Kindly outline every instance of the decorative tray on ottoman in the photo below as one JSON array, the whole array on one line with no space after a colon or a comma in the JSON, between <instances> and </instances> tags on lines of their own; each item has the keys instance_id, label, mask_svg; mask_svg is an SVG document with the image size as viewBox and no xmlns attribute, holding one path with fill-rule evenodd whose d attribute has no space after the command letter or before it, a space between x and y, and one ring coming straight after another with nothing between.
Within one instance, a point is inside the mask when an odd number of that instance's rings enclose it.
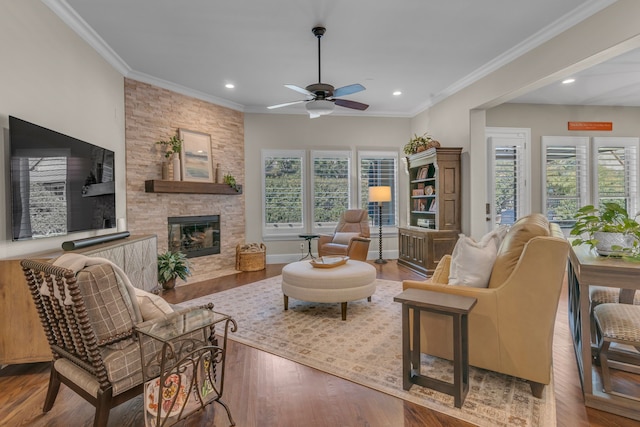
<instances>
[{"instance_id":1,"label":"decorative tray on ottoman","mask_svg":"<svg viewBox=\"0 0 640 427\"><path fill-rule=\"evenodd\" d=\"M349 258L348 256L324 256L310 261L311 265L316 268L332 268L341 265L345 264Z\"/></svg>"}]
</instances>

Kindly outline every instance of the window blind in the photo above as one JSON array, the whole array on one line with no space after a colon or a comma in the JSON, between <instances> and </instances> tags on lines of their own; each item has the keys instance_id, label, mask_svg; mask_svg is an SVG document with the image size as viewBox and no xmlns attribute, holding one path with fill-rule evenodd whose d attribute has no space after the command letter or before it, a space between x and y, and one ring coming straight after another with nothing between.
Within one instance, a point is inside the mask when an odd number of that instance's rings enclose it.
<instances>
[{"instance_id":1,"label":"window blind","mask_svg":"<svg viewBox=\"0 0 640 427\"><path fill-rule=\"evenodd\" d=\"M312 177L313 199L312 207L314 228L335 228L341 214L349 208L349 197L351 192L350 179L351 159L350 152L339 152L313 151L312 156Z\"/></svg>"},{"instance_id":2,"label":"window blind","mask_svg":"<svg viewBox=\"0 0 640 427\"><path fill-rule=\"evenodd\" d=\"M369 195L369 187L378 186L391 186L392 201L388 203L382 203L382 226L397 226L396 186L397 166L397 153L389 153L359 152L359 166L360 170L359 179L360 183L359 188L360 207L368 210L369 217L373 219L372 224L378 227L378 210L377 203L368 201Z\"/></svg>"},{"instance_id":3,"label":"window blind","mask_svg":"<svg viewBox=\"0 0 640 427\"><path fill-rule=\"evenodd\" d=\"M295 234L304 230L304 209L303 200L304 178L304 151L289 151L263 150L262 170L264 203L264 224L265 234Z\"/></svg>"},{"instance_id":4,"label":"window blind","mask_svg":"<svg viewBox=\"0 0 640 427\"><path fill-rule=\"evenodd\" d=\"M594 160L594 205L599 206L607 202L614 202L625 208L630 215L635 215L638 208L638 148L640 144L640 138L630 137L593 137Z\"/></svg>"},{"instance_id":5,"label":"window blind","mask_svg":"<svg viewBox=\"0 0 640 427\"><path fill-rule=\"evenodd\" d=\"M577 210L588 203L588 181L589 177L588 170L588 138L578 137L543 137L544 199L545 214L550 221L558 223L562 228L571 228L575 222L574 217Z\"/></svg>"}]
</instances>

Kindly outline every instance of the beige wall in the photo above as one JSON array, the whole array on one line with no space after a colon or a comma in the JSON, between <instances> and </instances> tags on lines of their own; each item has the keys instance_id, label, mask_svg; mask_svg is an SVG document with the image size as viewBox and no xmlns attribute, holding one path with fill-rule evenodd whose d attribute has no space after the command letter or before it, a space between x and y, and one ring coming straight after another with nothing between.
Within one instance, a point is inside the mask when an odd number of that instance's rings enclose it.
<instances>
[{"instance_id":1,"label":"beige wall","mask_svg":"<svg viewBox=\"0 0 640 427\"><path fill-rule=\"evenodd\" d=\"M532 178L531 187L532 193L531 208L532 212L542 212L542 165L541 136L585 136L589 137L608 136L625 136L640 137L640 107L583 106L520 104L508 103L486 110L486 125L490 127L508 127L531 128L531 166ZM613 123L613 131L567 131L567 121L601 121Z\"/></svg>"},{"instance_id":2,"label":"beige wall","mask_svg":"<svg viewBox=\"0 0 640 427\"><path fill-rule=\"evenodd\" d=\"M261 149L302 149L309 150L318 149L327 150L336 149L352 151L352 159L357 159L357 150L390 150L398 152L399 160L398 194L400 218L406 221L407 196L402 189L408 188L408 183L402 162L402 146L408 141L410 120L406 118L385 118L330 116L310 119L305 115L245 114L245 148L246 172L245 176L246 214L247 221L246 236L248 242L263 242L262 230ZM266 241L268 262L286 262L300 257L300 239L283 241ZM397 257L397 234L383 238L384 257ZM370 247L370 257L377 258L378 242L375 238Z\"/></svg>"},{"instance_id":3,"label":"beige wall","mask_svg":"<svg viewBox=\"0 0 640 427\"><path fill-rule=\"evenodd\" d=\"M463 232L479 237L486 229L484 207L487 202L486 187L486 144L480 111L498 105L526 92L545 85L584 68L640 46L640 25L637 18L640 14L640 2L632 0L620 0L612 5L492 73L413 118L411 124L411 132L421 133L427 130L445 145L463 147ZM530 127L523 123L522 127Z\"/></svg>"},{"instance_id":4,"label":"beige wall","mask_svg":"<svg viewBox=\"0 0 640 427\"><path fill-rule=\"evenodd\" d=\"M2 173L0 177L0 223L8 226L0 228L0 259L53 249L59 249L64 240L82 238L115 231L75 233L57 238L47 238L34 241L12 242L7 229L12 219L7 214L10 199L8 184L8 115L14 116L114 151L116 160L117 217L124 217L126 209L125 188L124 115L123 77L115 70L38 0L0 0L0 38L2 45L2 65L0 69L0 126L3 130L0 134L0 161Z\"/></svg>"},{"instance_id":5,"label":"beige wall","mask_svg":"<svg viewBox=\"0 0 640 427\"><path fill-rule=\"evenodd\" d=\"M162 252L168 249L168 216L193 216L220 215L221 245L220 254L191 258L192 272L189 282L196 282L219 276L219 270L229 270L235 267L236 245L244 243L245 223L245 195L145 193L145 180L161 179L161 165L165 158L166 147L157 145L156 141L169 139L180 128L211 135L211 154L214 164L220 163L220 180L225 173L233 174L242 184L244 173L244 148L243 113L180 94L148 84L126 78L125 85L126 146L127 170L127 219L129 231L133 234L156 234L158 238L158 250Z\"/></svg>"}]
</instances>

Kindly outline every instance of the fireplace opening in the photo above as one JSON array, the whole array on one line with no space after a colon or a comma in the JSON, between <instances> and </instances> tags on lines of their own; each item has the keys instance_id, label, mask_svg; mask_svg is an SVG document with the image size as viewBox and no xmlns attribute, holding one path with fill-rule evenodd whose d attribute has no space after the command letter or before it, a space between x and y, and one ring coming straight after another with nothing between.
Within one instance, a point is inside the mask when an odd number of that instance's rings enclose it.
<instances>
[{"instance_id":1,"label":"fireplace opening","mask_svg":"<svg viewBox=\"0 0 640 427\"><path fill-rule=\"evenodd\" d=\"M186 254L187 258L216 254L220 253L220 215L204 216L168 217L168 246L170 251L175 252L179 251Z\"/></svg>"}]
</instances>

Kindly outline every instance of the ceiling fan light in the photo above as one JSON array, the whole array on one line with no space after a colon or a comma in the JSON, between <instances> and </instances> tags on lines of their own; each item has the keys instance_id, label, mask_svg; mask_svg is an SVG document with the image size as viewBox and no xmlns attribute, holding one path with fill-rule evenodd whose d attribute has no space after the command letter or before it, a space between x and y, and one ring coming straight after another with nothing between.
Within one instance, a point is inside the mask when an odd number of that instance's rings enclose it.
<instances>
[{"instance_id":1,"label":"ceiling fan light","mask_svg":"<svg viewBox=\"0 0 640 427\"><path fill-rule=\"evenodd\" d=\"M314 100L316 101L311 101L306 104L306 108L310 116L316 116L326 115L332 113L335 107L334 103L332 101L322 100Z\"/></svg>"}]
</instances>

